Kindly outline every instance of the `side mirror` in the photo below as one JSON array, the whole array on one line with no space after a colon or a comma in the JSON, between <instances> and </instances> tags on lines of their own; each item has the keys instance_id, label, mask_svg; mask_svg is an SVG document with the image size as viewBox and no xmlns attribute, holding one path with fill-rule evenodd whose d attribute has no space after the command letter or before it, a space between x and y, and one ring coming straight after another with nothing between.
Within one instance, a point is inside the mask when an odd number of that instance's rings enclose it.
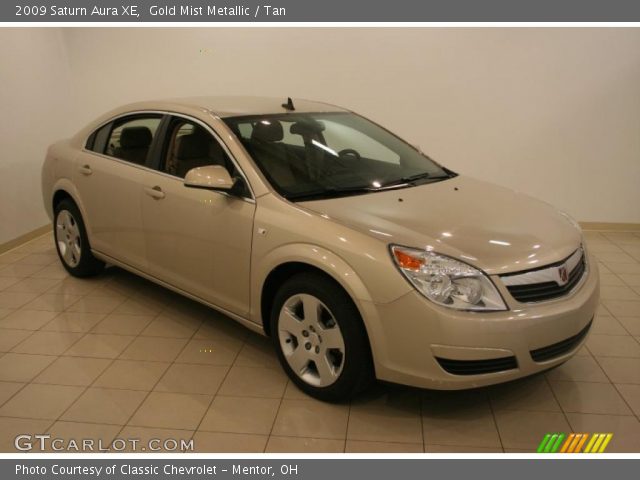
<instances>
[{"instance_id":1,"label":"side mirror","mask_svg":"<svg viewBox=\"0 0 640 480\"><path fill-rule=\"evenodd\" d=\"M232 179L227 169L219 165L209 165L206 166L194 168L188 171L184 179L184 184L186 187L207 189L221 191L228 191L232 189L235 183L235 179Z\"/></svg>"}]
</instances>

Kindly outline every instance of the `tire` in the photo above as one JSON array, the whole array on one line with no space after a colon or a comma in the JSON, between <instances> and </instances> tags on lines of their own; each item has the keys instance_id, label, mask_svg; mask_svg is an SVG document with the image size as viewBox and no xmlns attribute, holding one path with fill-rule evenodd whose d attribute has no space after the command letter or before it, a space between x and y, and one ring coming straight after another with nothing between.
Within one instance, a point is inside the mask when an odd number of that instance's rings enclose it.
<instances>
[{"instance_id":1,"label":"tire","mask_svg":"<svg viewBox=\"0 0 640 480\"><path fill-rule=\"evenodd\" d=\"M86 277L95 276L103 271L105 264L93 256L82 217L76 204L71 199L64 199L54 208L54 234L56 249L63 266L74 277Z\"/></svg>"},{"instance_id":2,"label":"tire","mask_svg":"<svg viewBox=\"0 0 640 480\"><path fill-rule=\"evenodd\" d=\"M271 337L283 368L294 383L307 394L323 401L338 402L348 400L371 385L374 379L371 354L368 339L360 314L349 295L335 282L321 274L310 272L295 275L286 281L276 293L271 314Z\"/></svg>"}]
</instances>

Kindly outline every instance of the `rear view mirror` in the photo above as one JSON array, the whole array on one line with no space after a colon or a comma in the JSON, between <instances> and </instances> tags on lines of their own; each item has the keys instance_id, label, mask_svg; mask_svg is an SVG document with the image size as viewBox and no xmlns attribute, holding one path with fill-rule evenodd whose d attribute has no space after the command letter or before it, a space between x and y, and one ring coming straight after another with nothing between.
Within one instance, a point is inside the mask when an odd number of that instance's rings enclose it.
<instances>
[{"instance_id":1,"label":"rear view mirror","mask_svg":"<svg viewBox=\"0 0 640 480\"><path fill-rule=\"evenodd\" d=\"M210 165L206 166L194 168L188 171L184 179L184 185L187 187L208 189L220 191L229 191L234 186L235 182L231 177L227 169L219 165Z\"/></svg>"}]
</instances>

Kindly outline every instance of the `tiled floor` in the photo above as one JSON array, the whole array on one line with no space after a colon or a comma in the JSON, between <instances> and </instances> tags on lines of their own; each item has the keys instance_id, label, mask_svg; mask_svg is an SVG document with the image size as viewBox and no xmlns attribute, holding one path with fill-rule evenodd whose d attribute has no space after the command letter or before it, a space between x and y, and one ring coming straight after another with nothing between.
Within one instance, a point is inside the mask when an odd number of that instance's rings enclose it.
<instances>
[{"instance_id":1,"label":"tiled floor","mask_svg":"<svg viewBox=\"0 0 640 480\"><path fill-rule=\"evenodd\" d=\"M194 439L195 450L210 452L308 452L505 452L533 451L545 432L614 432L608 451L640 453L640 234L587 232L588 245L601 262L602 301L587 347L565 365L550 372L510 384L466 392L431 392L402 387L380 386L348 405L329 405L307 398L286 379L267 340L246 330L221 315L114 267L98 278L87 280L71 279L60 266L49 234L0 256L0 452L12 451L15 434L48 432L55 437L80 439L149 438Z\"/></svg>"}]
</instances>

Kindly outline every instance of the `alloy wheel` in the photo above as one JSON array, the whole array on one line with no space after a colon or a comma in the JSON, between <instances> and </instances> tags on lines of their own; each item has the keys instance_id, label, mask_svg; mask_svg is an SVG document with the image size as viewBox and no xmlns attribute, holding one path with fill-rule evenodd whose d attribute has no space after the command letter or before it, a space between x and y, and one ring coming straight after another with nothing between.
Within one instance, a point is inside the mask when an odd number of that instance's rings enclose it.
<instances>
[{"instance_id":1,"label":"alloy wheel","mask_svg":"<svg viewBox=\"0 0 640 480\"><path fill-rule=\"evenodd\" d=\"M58 249L63 260L69 267L76 267L80 262L82 250L80 231L77 221L68 210L61 210L56 219L56 240Z\"/></svg>"},{"instance_id":2,"label":"alloy wheel","mask_svg":"<svg viewBox=\"0 0 640 480\"><path fill-rule=\"evenodd\" d=\"M344 366L345 356L345 345L343 335L333 314L318 298L308 294L296 294L285 301L279 313L278 328L280 347L288 364L297 376L312 386L321 387L326 387L334 383L339 378Z\"/></svg>"}]
</instances>

